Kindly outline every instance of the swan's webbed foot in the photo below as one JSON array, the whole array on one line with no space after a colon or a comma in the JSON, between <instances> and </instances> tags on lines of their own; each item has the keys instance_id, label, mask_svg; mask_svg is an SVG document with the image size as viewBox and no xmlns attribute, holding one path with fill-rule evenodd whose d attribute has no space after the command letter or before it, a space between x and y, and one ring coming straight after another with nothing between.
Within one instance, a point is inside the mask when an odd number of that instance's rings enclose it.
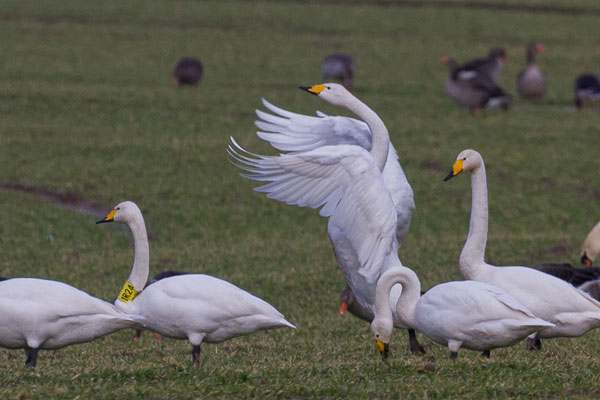
<instances>
[{"instance_id":1,"label":"swan's webbed foot","mask_svg":"<svg viewBox=\"0 0 600 400\"><path fill-rule=\"evenodd\" d=\"M489 358L491 357L491 353L490 350L485 350L487 351L483 351L482 354L483 357Z\"/></svg>"},{"instance_id":2,"label":"swan's webbed foot","mask_svg":"<svg viewBox=\"0 0 600 400\"><path fill-rule=\"evenodd\" d=\"M450 354L449 358L452 359L456 359L458 355L458 352L454 352L453 350Z\"/></svg>"},{"instance_id":3,"label":"swan's webbed foot","mask_svg":"<svg viewBox=\"0 0 600 400\"><path fill-rule=\"evenodd\" d=\"M542 348L541 340L537 338L529 338L528 336L526 344L526 349L532 351L539 350L543 349Z\"/></svg>"},{"instance_id":4,"label":"swan's webbed foot","mask_svg":"<svg viewBox=\"0 0 600 400\"><path fill-rule=\"evenodd\" d=\"M24 364L28 367L33 368L36 366L38 350L40 350L36 348L34 349L30 348L26 348L25 351L26 356L27 354L27 358Z\"/></svg>"},{"instance_id":5,"label":"swan's webbed foot","mask_svg":"<svg viewBox=\"0 0 600 400\"><path fill-rule=\"evenodd\" d=\"M201 345L193 345L192 350L193 365L197 367L199 364L200 346Z\"/></svg>"},{"instance_id":6,"label":"swan's webbed foot","mask_svg":"<svg viewBox=\"0 0 600 400\"><path fill-rule=\"evenodd\" d=\"M416 354L424 354L425 352L424 348L420 345L416 336L416 333L414 329L408 329L409 340L410 348L411 353Z\"/></svg>"}]
</instances>

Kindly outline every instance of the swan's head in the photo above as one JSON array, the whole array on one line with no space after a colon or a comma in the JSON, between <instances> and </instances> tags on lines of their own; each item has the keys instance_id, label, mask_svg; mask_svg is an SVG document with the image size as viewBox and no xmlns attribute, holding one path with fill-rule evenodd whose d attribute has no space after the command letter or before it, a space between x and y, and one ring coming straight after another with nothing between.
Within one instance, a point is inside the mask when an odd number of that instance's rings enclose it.
<instances>
[{"instance_id":1,"label":"swan's head","mask_svg":"<svg viewBox=\"0 0 600 400\"><path fill-rule=\"evenodd\" d=\"M444 182L448 180L464 171L471 171L477 168L483 164L483 160L480 154L476 150L468 149L463 151L458 155L456 160L453 165L451 172L444 178Z\"/></svg>"},{"instance_id":2,"label":"swan's head","mask_svg":"<svg viewBox=\"0 0 600 400\"><path fill-rule=\"evenodd\" d=\"M311 86L301 86L300 88L311 93L328 102L331 104L338 106L345 107L348 101L354 97L345 87L339 84L335 83L324 83Z\"/></svg>"},{"instance_id":3,"label":"swan's head","mask_svg":"<svg viewBox=\"0 0 600 400\"><path fill-rule=\"evenodd\" d=\"M371 324L371 330L375 338L377 346L383 358L386 359L389 354L389 344L393 328L393 321L391 318L387 319L379 318L375 317Z\"/></svg>"},{"instance_id":4,"label":"swan's head","mask_svg":"<svg viewBox=\"0 0 600 400\"><path fill-rule=\"evenodd\" d=\"M97 221L97 223L116 222L128 223L128 222L132 221L141 216L141 212L137 205L133 202L129 201L125 201L115 206L107 215L104 219Z\"/></svg>"}]
</instances>

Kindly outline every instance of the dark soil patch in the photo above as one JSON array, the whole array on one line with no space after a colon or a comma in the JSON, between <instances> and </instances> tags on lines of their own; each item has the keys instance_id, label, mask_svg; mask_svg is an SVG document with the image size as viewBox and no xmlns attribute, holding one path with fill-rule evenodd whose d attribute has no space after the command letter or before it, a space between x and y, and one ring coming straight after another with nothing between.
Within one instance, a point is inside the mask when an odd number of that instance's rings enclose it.
<instances>
[{"instance_id":1,"label":"dark soil patch","mask_svg":"<svg viewBox=\"0 0 600 400\"><path fill-rule=\"evenodd\" d=\"M53 200L59 203L60 207L78 212L84 214L90 214L96 216L102 216L107 214L112 209L99 203L86 201L81 195L74 193L59 193L49 188L41 187L29 187L19 184L0 184L0 191L8 191L19 192Z\"/></svg>"}]
</instances>

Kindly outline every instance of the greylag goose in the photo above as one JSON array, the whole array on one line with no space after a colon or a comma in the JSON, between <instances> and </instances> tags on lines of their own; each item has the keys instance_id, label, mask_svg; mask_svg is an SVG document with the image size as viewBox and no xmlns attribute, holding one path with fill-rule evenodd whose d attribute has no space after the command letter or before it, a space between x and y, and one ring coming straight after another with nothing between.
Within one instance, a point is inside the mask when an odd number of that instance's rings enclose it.
<instances>
[{"instance_id":1,"label":"greylag goose","mask_svg":"<svg viewBox=\"0 0 600 400\"><path fill-rule=\"evenodd\" d=\"M493 47L486 58L477 58L469 61L463 64L458 67L458 72L474 72L481 75L484 75L491 79L495 82L503 67L507 59L507 55L505 49L501 47Z\"/></svg>"},{"instance_id":2,"label":"greylag goose","mask_svg":"<svg viewBox=\"0 0 600 400\"><path fill-rule=\"evenodd\" d=\"M178 87L185 84L190 85L197 85L202 76L203 72L203 67L201 63L198 59L189 57L185 57L178 60L173 71L173 82L176 87Z\"/></svg>"},{"instance_id":3,"label":"greylag goose","mask_svg":"<svg viewBox=\"0 0 600 400\"><path fill-rule=\"evenodd\" d=\"M322 64L323 82L327 82L331 80L338 81L351 92L354 90L354 83L355 63L350 55L339 53L337 54L329 54L324 60Z\"/></svg>"},{"instance_id":4,"label":"greylag goose","mask_svg":"<svg viewBox=\"0 0 600 400\"><path fill-rule=\"evenodd\" d=\"M527 47L526 56L527 66L525 70L520 71L517 77L516 87L520 96L525 99L536 99L541 100L545 94L547 89L546 78L545 76L535 62L535 56L537 53L545 51L545 47L539 43L530 42Z\"/></svg>"},{"instance_id":5,"label":"greylag goose","mask_svg":"<svg viewBox=\"0 0 600 400\"><path fill-rule=\"evenodd\" d=\"M576 79L574 83L575 99L575 104L577 108L582 108L584 105L584 103L594 101L600 99L600 82L597 76L590 74L580 74Z\"/></svg>"},{"instance_id":6,"label":"greylag goose","mask_svg":"<svg viewBox=\"0 0 600 400\"><path fill-rule=\"evenodd\" d=\"M489 76L478 72L461 70L454 59L445 56L440 59L449 67L449 74L445 82L445 88L448 95L458 104L468 109L473 114L480 115L483 109L499 106L504 109L508 108L510 101L510 95L506 94Z\"/></svg>"}]
</instances>

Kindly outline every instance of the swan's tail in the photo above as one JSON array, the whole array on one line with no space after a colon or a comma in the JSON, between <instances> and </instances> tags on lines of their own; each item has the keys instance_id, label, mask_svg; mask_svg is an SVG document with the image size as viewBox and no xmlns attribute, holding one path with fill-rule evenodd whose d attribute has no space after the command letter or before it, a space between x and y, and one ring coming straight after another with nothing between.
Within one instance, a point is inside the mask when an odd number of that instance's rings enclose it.
<instances>
[{"instance_id":1,"label":"swan's tail","mask_svg":"<svg viewBox=\"0 0 600 400\"><path fill-rule=\"evenodd\" d=\"M280 321L283 326L286 326L291 328L296 329L296 326L292 324L288 321L282 318Z\"/></svg>"},{"instance_id":2,"label":"swan's tail","mask_svg":"<svg viewBox=\"0 0 600 400\"><path fill-rule=\"evenodd\" d=\"M529 320L526 321L526 325L531 327L538 328L544 328L553 327L557 326L555 324L542 319L536 317L536 318Z\"/></svg>"},{"instance_id":3,"label":"swan's tail","mask_svg":"<svg viewBox=\"0 0 600 400\"><path fill-rule=\"evenodd\" d=\"M144 328L146 327L146 317L142 316L144 315L131 314L127 314L125 315L128 320L135 322L135 325Z\"/></svg>"}]
</instances>

